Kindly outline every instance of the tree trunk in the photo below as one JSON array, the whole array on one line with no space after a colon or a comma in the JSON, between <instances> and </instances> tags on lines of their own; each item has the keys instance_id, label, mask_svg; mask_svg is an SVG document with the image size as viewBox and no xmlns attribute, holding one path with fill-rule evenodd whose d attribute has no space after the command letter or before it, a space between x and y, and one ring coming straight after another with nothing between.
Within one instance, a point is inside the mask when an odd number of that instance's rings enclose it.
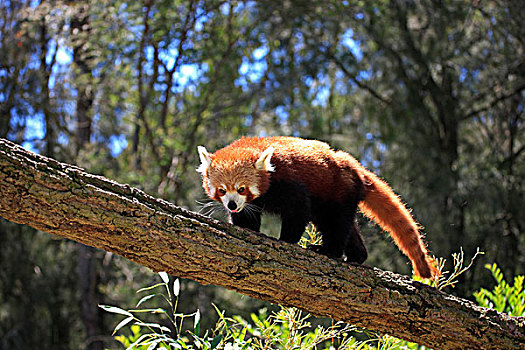
<instances>
[{"instance_id":1,"label":"tree trunk","mask_svg":"<svg viewBox=\"0 0 525 350\"><path fill-rule=\"evenodd\" d=\"M199 215L148 195L141 191L86 172L79 168L31 153L8 141L0 140L0 215L11 221L24 224L92 246L119 254L141 265L202 283L219 285L253 297L288 306L295 306L312 314L331 318L392 335L437 349L522 349L525 342L525 318L509 316L438 291L403 276L373 268L346 264L271 238Z\"/></svg>"},{"instance_id":2,"label":"tree trunk","mask_svg":"<svg viewBox=\"0 0 525 350\"><path fill-rule=\"evenodd\" d=\"M80 2L72 9L74 10L70 25L71 27L70 34L73 47L73 60L75 72L74 84L77 91L75 115L77 123L75 133L76 147L75 154L77 159L81 150L89 146L92 130L92 110L94 99L94 82L92 69L95 64L96 53L90 47L89 42L92 31L89 14L89 4ZM81 301L82 319L86 333L86 350L104 350L103 343L99 340L102 333L102 311L98 306L102 300L98 284L100 277L100 265L94 248L83 245L77 245L77 270Z\"/></svg>"}]
</instances>

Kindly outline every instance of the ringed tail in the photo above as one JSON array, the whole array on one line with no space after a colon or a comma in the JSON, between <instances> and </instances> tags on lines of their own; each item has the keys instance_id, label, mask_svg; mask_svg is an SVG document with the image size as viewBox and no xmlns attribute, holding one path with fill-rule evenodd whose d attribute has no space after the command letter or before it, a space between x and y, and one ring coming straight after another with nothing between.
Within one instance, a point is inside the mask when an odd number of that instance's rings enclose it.
<instances>
[{"instance_id":1,"label":"ringed tail","mask_svg":"<svg viewBox=\"0 0 525 350\"><path fill-rule=\"evenodd\" d=\"M430 278L438 274L435 260L429 256L420 234L418 225L412 217L409 211L402 202L400 198L393 192L389 185L367 170L363 168L363 178L365 186L365 198L360 202L359 206L363 214L377 223L381 228L389 233L398 247L411 260L414 272L419 276L423 278Z\"/></svg>"}]
</instances>

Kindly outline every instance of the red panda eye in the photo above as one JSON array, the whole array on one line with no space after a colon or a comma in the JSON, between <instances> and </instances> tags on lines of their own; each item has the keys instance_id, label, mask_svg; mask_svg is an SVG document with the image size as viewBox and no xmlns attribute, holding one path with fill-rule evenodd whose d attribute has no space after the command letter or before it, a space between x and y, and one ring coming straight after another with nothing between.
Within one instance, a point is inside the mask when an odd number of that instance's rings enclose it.
<instances>
[{"instance_id":1,"label":"red panda eye","mask_svg":"<svg viewBox=\"0 0 525 350\"><path fill-rule=\"evenodd\" d=\"M239 190L237 190L239 194L243 194L245 192L245 188L246 187L242 186L237 189Z\"/></svg>"},{"instance_id":2,"label":"red panda eye","mask_svg":"<svg viewBox=\"0 0 525 350\"><path fill-rule=\"evenodd\" d=\"M218 191L221 196L226 194L226 190L222 188L219 188Z\"/></svg>"}]
</instances>

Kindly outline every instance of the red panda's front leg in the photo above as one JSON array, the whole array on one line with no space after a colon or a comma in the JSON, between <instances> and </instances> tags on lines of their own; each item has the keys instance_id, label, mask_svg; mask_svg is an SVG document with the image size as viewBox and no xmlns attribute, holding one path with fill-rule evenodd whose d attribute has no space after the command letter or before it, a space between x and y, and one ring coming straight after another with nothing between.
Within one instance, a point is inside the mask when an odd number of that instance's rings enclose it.
<instances>
[{"instance_id":1,"label":"red panda's front leg","mask_svg":"<svg viewBox=\"0 0 525 350\"><path fill-rule=\"evenodd\" d=\"M310 220L308 216L306 211L286 211L281 214L282 223L281 227L280 240L290 243L298 243L305 230L306 226Z\"/></svg>"},{"instance_id":2,"label":"red panda's front leg","mask_svg":"<svg viewBox=\"0 0 525 350\"><path fill-rule=\"evenodd\" d=\"M269 190L262 196L253 202L260 202L258 204L265 211L278 214L281 218L282 223L281 226L280 240L290 243L298 243L305 230L306 226L311 219L311 201L308 190L301 183L289 181L273 181L270 186Z\"/></svg>"},{"instance_id":3,"label":"red panda's front leg","mask_svg":"<svg viewBox=\"0 0 525 350\"><path fill-rule=\"evenodd\" d=\"M261 224L261 215L260 211L252 210L250 208L246 208L238 213L230 213L230 219L231 223L237 226L244 228L250 229L254 231L259 232Z\"/></svg>"}]
</instances>

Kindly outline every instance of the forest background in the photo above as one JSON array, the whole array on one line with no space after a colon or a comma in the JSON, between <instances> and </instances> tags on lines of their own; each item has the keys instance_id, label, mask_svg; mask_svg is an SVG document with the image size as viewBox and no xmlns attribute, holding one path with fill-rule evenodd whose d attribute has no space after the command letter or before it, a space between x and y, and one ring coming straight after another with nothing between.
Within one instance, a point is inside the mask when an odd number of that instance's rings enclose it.
<instances>
[{"instance_id":1,"label":"forest background","mask_svg":"<svg viewBox=\"0 0 525 350\"><path fill-rule=\"evenodd\" d=\"M525 273L525 240L524 177L525 14L520 1L120 1L1 1L0 6L0 136L41 154L76 165L193 210L200 210L205 197L199 182L197 144L214 150L244 135L291 135L328 141L335 148L346 150L389 182L413 210L434 255L448 258L462 247L468 257L474 255L478 246L485 253L461 279L457 288L447 291L472 300L473 291L490 284L491 278L483 264L497 262L507 278ZM157 279L152 272L115 255L61 239L0 219L0 348L97 349L111 343L110 334L116 318L96 307L100 304L130 306L138 299L133 291ZM203 326L213 324L217 317L211 302L231 314L247 315L267 304L219 288L182 280L181 311L201 310ZM378 228L361 218L360 223L370 254L367 264L409 275L407 260ZM269 218L263 231L278 234L274 218Z\"/></svg>"}]
</instances>

